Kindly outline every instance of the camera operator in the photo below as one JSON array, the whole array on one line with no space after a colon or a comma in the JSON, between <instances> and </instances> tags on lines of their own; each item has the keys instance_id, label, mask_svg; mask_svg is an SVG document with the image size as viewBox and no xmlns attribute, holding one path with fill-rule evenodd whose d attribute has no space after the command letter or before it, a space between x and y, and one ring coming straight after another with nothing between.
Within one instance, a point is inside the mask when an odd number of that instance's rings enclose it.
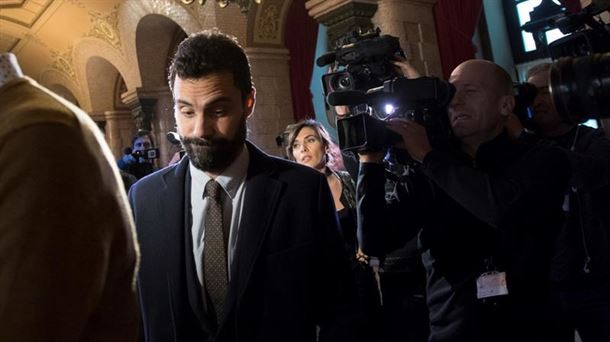
<instances>
[{"instance_id":1,"label":"camera operator","mask_svg":"<svg viewBox=\"0 0 610 342\"><path fill-rule=\"evenodd\" d=\"M141 131L136 134L132 140L132 147L125 149L123 157L117 162L119 169L124 171L134 176L139 179L151 173L155 170L152 160L148 158L146 151L154 148L154 145L151 132L145 131Z\"/></svg>"},{"instance_id":2,"label":"camera operator","mask_svg":"<svg viewBox=\"0 0 610 342\"><path fill-rule=\"evenodd\" d=\"M598 130L562 119L553 104L549 91L550 63L544 63L533 67L528 72L527 82L537 86L538 94L534 100L532 122L535 134L539 137L553 141L565 149L572 168L571 186L566 193L564 208L566 215L556 246L556 251L551 268L551 281L553 293L553 300L561 319L562 342L572 340L576 329L583 341L610 341L610 146L610 140L605 138L602 130Z\"/></svg>"},{"instance_id":3,"label":"camera operator","mask_svg":"<svg viewBox=\"0 0 610 342\"><path fill-rule=\"evenodd\" d=\"M450 81L457 89L449 108L449 118L452 130L460 145L452 149L432 148L425 128L417 122L394 118L387 127L402 136L402 146L417 163L407 182L408 188L400 194L403 199L394 206L385 205L384 169L381 163L382 153L365 153L360 155L361 164L357 188L360 237L363 252L372 255L381 255L419 234L419 245L427 275L426 291L430 322L430 341L550 341L553 327L548 312L548 274L553 243L561 216L562 193L569 176L567 161L559 150L543 144L527 144L511 140L504 131L504 124L514 105L511 77L495 63L481 60L470 60L459 65L451 74Z\"/></svg>"}]
</instances>

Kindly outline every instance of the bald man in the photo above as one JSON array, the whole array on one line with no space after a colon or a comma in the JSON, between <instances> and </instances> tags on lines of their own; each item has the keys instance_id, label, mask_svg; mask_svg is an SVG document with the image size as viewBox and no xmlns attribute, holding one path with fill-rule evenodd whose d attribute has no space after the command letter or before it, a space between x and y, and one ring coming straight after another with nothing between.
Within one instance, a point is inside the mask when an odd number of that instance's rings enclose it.
<instances>
[{"instance_id":1,"label":"bald man","mask_svg":"<svg viewBox=\"0 0 610 342\"><path fill-rule=\"evenodd\" d=\"M508 74L496 64L482 60L470 60L459 65L451 74L450 81L456 88L456 93L448 109L449 121L456 140L455 145L442 149L430 145L425 128L414 121L395 119L388 127L402 136L402 145L418 164L409 178L409 187L397 195L399 200L391 205L386 205L383 196L384 170L375 155L362 156L358 185L360 234L363 251L370 255L380 255L419 233L419 244L427 274L427 303L430 313L430 341L551 341L552 328L548 313L548 273L553 242L561 215L562 194L569 175L566 159L560 151L546 145L527 145L510 139L504 130L505 122L513 108L512 83Z\"/></svg>"}]
</instances>

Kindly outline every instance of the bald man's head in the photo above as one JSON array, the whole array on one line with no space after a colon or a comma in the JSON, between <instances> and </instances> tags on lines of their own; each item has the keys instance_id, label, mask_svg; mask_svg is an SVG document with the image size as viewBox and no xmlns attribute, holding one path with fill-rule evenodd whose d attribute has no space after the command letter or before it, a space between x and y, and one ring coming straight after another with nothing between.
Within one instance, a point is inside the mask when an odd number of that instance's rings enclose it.
<instances>
[{"instance_id":1,"label":"bald man's head","mask_svg":"<svg viewBox=\"0 0 610 342\"><path fill-rule=\"evenodd\" d=\"M505 120L512 111L514 103L511 77L502 68L492 62L484 60L470 60L464 62L454 69L449 80L456 88L456 93L449 107L449 117L454 134L460 139L472 141L475 146L489 140L501 133L503 129Z\"/></svg>"},{"instance_id":2,"label":"bald man's head","mask_svg":"<svg viewBox=\"0 0 610 342\"><path fill-rule=\"evenodd\" d=\"M453 71L449 79L455 75L453 74L466 73L473 77L478 78L481 83L492 88L498 95L513 95L513 89L512 80L509 74L500 66L490 61L478 59L473 59L464 62L457 66Z\"/></svg>"}]
</instances>

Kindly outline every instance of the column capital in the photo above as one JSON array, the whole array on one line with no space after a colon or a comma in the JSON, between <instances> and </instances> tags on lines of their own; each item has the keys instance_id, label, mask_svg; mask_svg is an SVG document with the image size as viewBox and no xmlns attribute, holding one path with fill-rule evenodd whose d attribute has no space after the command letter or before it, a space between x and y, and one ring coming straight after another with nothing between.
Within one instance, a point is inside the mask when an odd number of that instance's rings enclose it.
<instances>
[{"instance_id":1,"label":"column capital","mask_svg":"<svg viewBox=\"0 0 610 342\"><path fill-rule=\"evenodd\" d=\"M356 7L360 8L360 4L368 5L368 7L372 6L376 8L377 4L377 0L310 0L305 3L305 6L308 11L309 15L317 21L326 25L326 24L318 19L334 12L338 9L346 6L354 8Z\"/></svg>"}]
</instances>

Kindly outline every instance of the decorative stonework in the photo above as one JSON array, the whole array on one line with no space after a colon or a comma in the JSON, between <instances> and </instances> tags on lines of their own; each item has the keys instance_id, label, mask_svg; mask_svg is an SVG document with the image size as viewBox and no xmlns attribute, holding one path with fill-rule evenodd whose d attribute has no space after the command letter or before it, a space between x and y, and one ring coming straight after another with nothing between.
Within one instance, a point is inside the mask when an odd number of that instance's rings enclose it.
<instances>
[{"instance_id":1,"label":"decorative stonework","mask_svg":"<svg viewBox=\"0 0 610 342\"><path fill-rule=\"evenodd\" d=\"M48 48L48 46L41 38L36 35L31 33L32 32L27 32L24 36L23 40L29 42L27 43L31 43L33 42L46 48Z\"/></svg>"},{"instance_id":2,"label":"decorative stonework","mask_svg":"<svg viewBox=\"0 0 610 342\"><path fill-rule=\"evenodd\" d=\"M95 11L89 11L90 19L93 25L93 26L87 36L96 37L101 39L107 42L119 51L121 51L121 44L120 37L118 33L118 9L119 5L115 5L112 10L108 15L103 15L102 13Z\"/></svg>"},{"instance_id":3,"label":"decorative stonework","mask_svg":"<svg viewBox=\"0 0 610 342\"><path fill-rule=\"evenodd\" d=\"M86 8L85 4L83 4L81 0L67 0L65 1L71 4L80 8Z\"/></svg>"},{"instance_id":4,"label":"decorative stonework","mask_svg":"<svg viewBox=\"0 0 610 342\"><path fill-rule=\"evenodd\" d=\"M259 43L273 43L277 44L282 43L279 41L280 37L279 26L280 20L280 9L276 4L273 4L263 7L261 11L257 12L257 30L255 41Z\"/></svg>"},{"instance_id":5,"label":"decorative stonework","mask_svg":"<svg viewBox=\"0 0 610 342\"><path fill-rule=\"evenodd\" d=\"M366 32L374 28L371 19L378 9L376 3L360 2L346 2L330 11L314 18L319 22L328 27L327 33L328 39L327 46L329 50L335 48L338 38L349 32L358 31Z\"/></svg>"},{"instance_id":6,"label":"decorative stonework","mask_svg":"<svg viewBox=\"0 0 610 342\"><path fill-rule=\"evenodd\" d=\"M65 74L77 83L76 74L73 65L72 53L73 47L69 46L68 50L62 53L55 50L51 50L51 54L53 62L51 67Z\"/></svg>"},{"instance_id":7,"label":"decorative stonework","mask_svg":"<svg viewBox=\"0 0 610 342\"><path fill-rule=\"evenodd\" d=\"M179 13L176 8L176 4L172 2L165 0L149 0L153 13L161 14L169 18L173 18L178 17ZM185 8L187 7L182 7Z\"/></svg>"}]
</instances>

